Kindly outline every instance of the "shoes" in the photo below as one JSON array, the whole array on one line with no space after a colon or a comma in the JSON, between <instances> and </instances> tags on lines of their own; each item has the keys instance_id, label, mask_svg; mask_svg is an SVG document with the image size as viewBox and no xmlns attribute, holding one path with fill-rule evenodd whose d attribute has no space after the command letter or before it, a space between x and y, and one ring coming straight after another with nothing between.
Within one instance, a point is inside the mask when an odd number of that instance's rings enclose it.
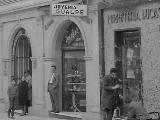
<instances>
[{"instance_id":1,"label":"shoes","mask_svg":"<svg viewBox=\"0 0 160 120\"><path fill-rule=\"evenodd\" d=\"M55 110L51 110L48 112L55 112Z\"/></svg>"},{"instance_id":2,"label":"shoes","mask_svg":"<svg viewBox=\"0 0 160 120\"><path fill-rule=\"evenodd\" d=\"M13 115L12 117L11 115L11 119L14 119Z\"/></svg>"},{"instance_id":3,"label":"shoes","mask_svg":"<svg viewBox=\"0 0 160 120\"><path fill-rule=\"evenodd\" d=\"M53 112L55 113L59 113L59 111L57 110L55 111Z\"/></svg>"},{"instance_id":4,"label":"shoes","mask_svg":"<svg viewBox=\"0 0 160 120\"><path fill-rule=\"evenodd\" d=\"M20 116L24 116L26 114L20 114Z\"/></svg>"},{"instance_id":5,"label":"shoes","mask_svg":"<svg viewBox=\"0 0 160 120\"><path fill-rule=\"evenodd\" d=\"M27 111L24 115L28 115Z\"/></svg>"},{"instance_id":6,"label":"shoes","mask_svg":"<svg viewBox=\"0 0 160 120\"><path fill-rule=\"evenodd\" d=\"M8 118L10 118L10 113L8 111Z\"/></svg>"},{"instance_id":7,"label":"shoes","mask_svg":"<svg viewBox=\"0 0 160 120\"><path fill-rule=\"evenodd\" d=\"M59 113L59 111L57 110L52 110L50 111L49 112Z\"/></svg>"}]
</instances>

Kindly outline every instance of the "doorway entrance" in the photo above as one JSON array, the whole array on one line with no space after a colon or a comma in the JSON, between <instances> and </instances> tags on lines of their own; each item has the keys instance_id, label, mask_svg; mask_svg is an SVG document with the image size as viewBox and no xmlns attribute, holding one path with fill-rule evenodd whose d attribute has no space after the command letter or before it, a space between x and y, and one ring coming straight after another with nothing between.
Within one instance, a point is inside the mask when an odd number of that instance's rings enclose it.
<instances>
[{"instance_id":1,"label":"doorway entrance","mask_svg":"<svg viewBox=\"0 0 160 120\"><path fill-rule=\"evenodd\" d=\"M62 109L63 111L72 112L85 112L86 110L86 79L85 60L84 61L85 52L84 41L82 37L81 33L79 29L75 23L71 22L70 24L65 31L64 36L62 42L62 47L61 45L62 51Z\"/></svg>"},{"instance_id":2,"label":"doorway entrance","mask_svg":"<svg viewBox=\"0 0 160 120\"><path fill-rule=\"evenodd\" d=\"M127 104L127 97L128 91L130 88L138 90L138 96L139 100L143 102L142 96L143 90L142 81L142 75L141 64L140 51L141 47L140 30L137 29L135 30L119 31L115 32L115 62L116 68L118 68L120 72L118 73L118 77L120 77L123 81L123 90L122 90L124 98L124 105Z\"/></svg>"},{"instance_id":3,"label":"doorway entrance","mask_svg":"<svg viewBox=\"0 0 160 120\"><path fill-rule=\"evenodd\" d=\"M24 72L28 71L32 77L32 65L31 56L32 58L31 47L30 42L28 37L27 37L25 29L22 28L18 30L13 40L12 53L11 71L11 79L14 79L15 80L17 85L21 82L22 77L24 74ZM18 99L17 97L17 108L19 108Z\"/></svg>"}]
</instances>

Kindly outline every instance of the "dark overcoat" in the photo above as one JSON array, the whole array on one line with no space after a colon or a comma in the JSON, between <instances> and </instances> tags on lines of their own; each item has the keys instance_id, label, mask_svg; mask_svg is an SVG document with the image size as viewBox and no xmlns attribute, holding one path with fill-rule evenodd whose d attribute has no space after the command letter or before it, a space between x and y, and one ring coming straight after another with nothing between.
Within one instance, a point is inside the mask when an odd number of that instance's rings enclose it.
<instances>
[{"instance_id":1,"label":"dark overcoat","mask_svg":"<svg viewBox=\"0 0 160 120\"><path fill-rule=\"evenodd\" d=\"M19 104L23 106L28 104L28 84L25 80L21 82L20 81L19 88Z\"/></svg>"},{"instance_id":2,"label":"dark overcoat","mask_svg":"<svg viewBox=\"0 0 160 120\"><path fill-rule=\"evenodd\" d=\"M102 85L101 102L101 106L102 110L106 110L107 109L112 110L116 107L118 92L117 90L113 90L112 87L116 85L118 80L117 78L114 78L110 75L105 76L102 80L101 87Z\"/></svg>"}]
</instances>

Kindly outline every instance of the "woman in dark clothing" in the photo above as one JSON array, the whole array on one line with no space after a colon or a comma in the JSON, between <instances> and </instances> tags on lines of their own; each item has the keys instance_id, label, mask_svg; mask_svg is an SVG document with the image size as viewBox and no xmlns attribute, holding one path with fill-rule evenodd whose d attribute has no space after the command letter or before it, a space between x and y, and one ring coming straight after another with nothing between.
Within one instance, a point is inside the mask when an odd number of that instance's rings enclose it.
<instances>
[{"instance_id":1,"label":"woman in dark clothing","mask_svg":"<svg viewBox=\"0 0 160 120\"><path fill-rule=\"evenodd\" d=\"M112 68L110 71L110 74L105 76L104 77L102 81L102 86L101 101L101 107L103 114L103 119L106 120L111 120L113 115L114 110L115 108L120 106L119 103L121 102L117 101L121 99L118 99L120 95L119 96L118 90L121 89L121 80L117 78L117 72L116 68Z\"/></svg>"},{"instance_id":2,"label":"woman in dark clothing","mask_svg":"<svg viewBox=\"0 0 160 120\"><path fill-rule=\"evenodd\" d=\"M28 84L24 78L23 76L22 79L22 80L19 85L19 103L21 107L22 105L22 111L23 111L22 115L25 115L26 113L26 108L28 100Z\"/></svg>"}]
</instances>

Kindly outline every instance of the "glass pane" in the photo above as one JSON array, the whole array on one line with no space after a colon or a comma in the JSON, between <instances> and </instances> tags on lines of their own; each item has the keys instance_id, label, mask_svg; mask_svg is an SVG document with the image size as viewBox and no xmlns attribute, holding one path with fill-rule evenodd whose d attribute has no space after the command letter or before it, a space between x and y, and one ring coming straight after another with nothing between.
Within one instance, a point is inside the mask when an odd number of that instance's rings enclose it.
<instances>
[{"instance_id":1,"label":"glass pane","mask_svg":"<svg viewBox=\"0 0 160 120\"><path fill-rule=\"evenodd\" d=\"M138 90L139 90L139 98L142 102L142 89L143 91L142 84L142 77L141 64L140 51L141 45L140 36L140 32L137 30L132 31L116 32L115 49L115 59L116 67L120 70L118 74L119 78L123 80L123 89L124 103L125 103L123 106L124 110L123 108L124 113L126 111L125 108L127 108L127 100L128 92L129 88L134 88Z\"/></svg>"},{"instance_id":2,"label":"glass pane","mask_svg":"<svg viewBox=\"0 0 160 120\"><path fill-rule=\"evenodd\" d=\"M140 50L141 45L140 40L140 32L138 31L135 31L131 32L127 32L123 33L123 39L125 43L125 55L126 53L125 58L126 65L125 76L127 81L126 82L127 87L130 88L137 88L135 89L139 90L139 99L142 100L142 74L141 67Z\"/></svg>"},{"instance_id":3,"label":"glass pane","mask_svg":"<svg viewBox=\"0 0 160 120\"><path fill-rule=\"evenodd\" d=\"M83 41L81 33L79 29L76 24L72 23L66 30L64 34L64 37L62 43L62 48L69 48L67 47L74 48L83 48L84 46L84 41Z\"/></svg>"},{"instance_id":4,"label":"glass pane","mask_svg":"<svg viewBox=\"0 0 160 120\"><path fill-rule=\"evenodd\" d=\"M63 61L64 59L63 66L63 110L66 111L75 111L79 112L81 111L85 112L86 110L86 83L85 66L85 62L83 58L85 52L83 51L67 51L63 53L64 55Z\"/></svg>"},{"instance_id":5,"label":"glass pane","mask_svg":"<svg viewBox=\"0 0 160 120\"><path fill-rule=\"evenodd\" d=\"M20 29L16 35L15 38L16 43L13 44L15 44L15 48L13 48L14 53L12 54L14 54L13 57L14 55L12 66L12 72L14 73L14 77L12 74L12 78L13 76L16 80L18 84L19 82L20 81L22 76L26 70L30 70L30 72L32 72L32 68L31 63L32 65L30 58L32 56L31 53L31 49L30 44L28 38L23 34L25 34L25 30L24 29Z\"/></svg>"}]
</instances>

